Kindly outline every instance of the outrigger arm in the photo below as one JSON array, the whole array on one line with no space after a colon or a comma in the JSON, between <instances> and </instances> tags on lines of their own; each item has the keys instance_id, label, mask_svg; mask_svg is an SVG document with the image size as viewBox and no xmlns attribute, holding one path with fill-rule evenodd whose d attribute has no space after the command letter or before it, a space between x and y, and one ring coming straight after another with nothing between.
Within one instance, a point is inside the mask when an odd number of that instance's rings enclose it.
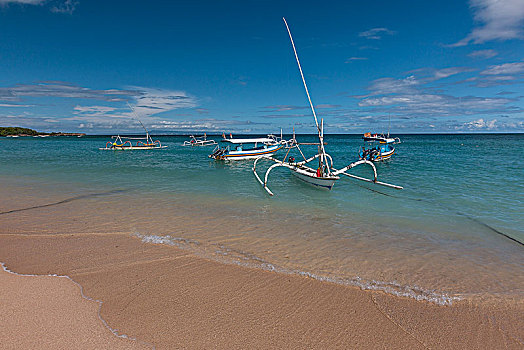
<instances>
[{"instance_id":1,"label":"outrigger arm","mask_svg":"<svg viewBox=\"0 0 524 350\"><path fill-rule=\"evenodd\" d=\"M395 185L383 182L377 180L377 173L375 165L371 162L367 160L361 160L356 162L352 163L345 167L339 170L332 168L334 171L331 175L345 175L352 178L359 180L368 182L396 189L403 189L402 186ZM345 172L352 168L362 164L367 164L371 166L373 170L374 174L374 178L372 179L365 178L351 174Z\"/></svg>"},{"instance_id":2,"label":"outrigger arm","mask_svg":"<svg viewBox=\"0 0 524 350\"><path fill-rule=\"evenodd\" d=\"M376 184L396 189L402 189L404 187L383 182L377 180L377 172L375 166L372 162L365 160L359 160L359 161L352 163L345 167L338 170L332 167L331 168L332 171L330 175L333 176L344 175L354 179ZM262 156L255 159L252 170L257 180L263 187L269 195L273 196L275 194L267 187L269 174L275 167L285 167L293 171L298 167L300 167L309 162L319 157L320 153L308 159L295 163L289 163L267 156ZM347 173L346 171L357 166L363 164L367 164L372 167L374 175L372 179L362 177ZM263 159L272 160L275 164L271 165L267 170L264 177L264 182L260 177L256 171L256 167L259 160Z\"/></svg>"}]
</instances>

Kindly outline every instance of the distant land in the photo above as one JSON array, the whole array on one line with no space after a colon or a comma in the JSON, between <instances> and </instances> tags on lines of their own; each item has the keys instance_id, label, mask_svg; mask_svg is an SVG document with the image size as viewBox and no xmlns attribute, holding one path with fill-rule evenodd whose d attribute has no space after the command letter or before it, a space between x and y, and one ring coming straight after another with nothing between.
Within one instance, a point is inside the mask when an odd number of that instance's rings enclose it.
<instances>
[{"instance_id":1,"label":"distant land","mask_svg":"<svg viewBox=\"0 0 524 350\"><path fill-rule=\"evenodd\" d=\"M75 133L53 132L50 133L40 132L32 129L19 127L0 127L0 137L12 137L17 136L15 137L24 136L84 136L87 134L81 133Z\"/></svg>"}]
</instances>

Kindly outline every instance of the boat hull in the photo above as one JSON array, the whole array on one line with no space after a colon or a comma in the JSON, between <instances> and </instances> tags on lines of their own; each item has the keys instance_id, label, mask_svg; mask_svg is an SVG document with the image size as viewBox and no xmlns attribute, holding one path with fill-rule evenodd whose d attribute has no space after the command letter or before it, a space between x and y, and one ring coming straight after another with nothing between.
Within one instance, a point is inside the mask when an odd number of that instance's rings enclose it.
<instances>
[{"instance_id":1,"label":"boat hull","mask_svg":"<svg viewBox=\"0 0 524 350\"><path fill-rule=\"evenodd\" d=\"M99 148L99 150L141 150L160 149L167 148L167 146L133 146L131 147L121 147L103 148Z\"/></svg>"},{"instance_id":2,"label":"boat hull","mask_svg":"<svg viewBox=\"0 0 524 350\"><path fill-rule=\"evenodd\" d=\"M307 172L300 169L298 170L293 170L292 173L294 175L299 179L309 184L317 187L324 188L330 190L333 188L335 181L339 179L339 177L318 177L312 174L311 175Z\"/></svg>"},{"instance_id":3,"label":"boat hull","mask_svg":"<svg viewBox=\"0 0 524 350\"><path fill-rule=\"evenodd\" d=\"M395 149L393 148L392 150L382 153L375 159L372 161L383 161L391 158L394 153L395 153Z\"/></svg>"},{"instance_id":4,"label":"boat hull","mask_svg":"<svg viewBox=\"0 0 524 350\"><path fill-rule=\"evenodd\" d=\"M268 149L257 150L235 151L230 151L223 155L218 159L222 160L246 160L255 159L261 156L271 156L283 147L282 145L276 145L266 148Z\"/></svg>"},{"instance_id":5,"label":"boat hull","mask_svg":"<svg viewBox=\"0 0 524 350\"><path fill-rule=\"evenodd\" d=\"M361 159L365 159L374 162L384 161L390 159L395 152L395 148L388 144L382 145L380 145L375 153L371 155L369 154L365 155L362 149L361 149L359 153L359 158Z\"/></svg>"}]
</instances>

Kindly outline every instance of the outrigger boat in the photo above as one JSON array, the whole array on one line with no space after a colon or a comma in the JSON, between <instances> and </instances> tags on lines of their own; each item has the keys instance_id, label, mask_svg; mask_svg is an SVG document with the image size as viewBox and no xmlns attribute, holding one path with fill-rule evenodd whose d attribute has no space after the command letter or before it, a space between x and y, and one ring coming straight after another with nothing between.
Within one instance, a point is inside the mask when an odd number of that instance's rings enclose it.
<instances>
[{"instance_id":1,"label":"outrigger boat","mask_svg":"<svg viewBox=\"0 0 524 350\"><path fill-rule=\"evenodd\" d=\"M282 148L287 143L281 139L279 140L275 135L269 135L265 138L251 138L235 139L230 134L230 138L226 138L224 134L224 138L220 141L222 142L230 144L224 147L217 146L209 156L211 158L218 160L245 160L257 158L261 156L270 156Z\"/></svg>"},{"instance_id":2,"label":"outrigger boat","mask_svg":"<svg viewBox=\"0 0 524 350\"><path fill-rule=\"evenodd\" d=\"M124 137L119 135L110 137L115 141L107 141L105 148L98 148L101 150L139 150L160 149L167 148L167 146L163 146L159 140L153 141L147 129L140 120L136 118L145 131L147 136L143 137ZM134 146L131 140L138 140ZM134 110L129 106L132 110L134 114Z\"/></svg>"},{"instance_id":3,"label":"outrigger boat","mask_svg":"<svg viewBox=\"0 0 524 350\"><path fill-rule=\"evenodd\" d=\"M202 136L198 136L190 135L190 140L184 141L183 146L200 146L217 145L217 142L214 140L207 140L207 135L205 134Z\"/></svg>"},{"instance_id":4,"label":"outrigger boat","mask_svg":"<svg viewBox=\"0 0 524 350\"><path fill-rule=\"evenodd\" d=\"M310 158L305 157L296 140L294 134L292 139L288 144L288 150L282 161L270 156L261 156L256 158L252 169L255 176L258 181L264 188L268 194L273 195L273 192L267 187L269 172L276 167L286 167L296 176L300 179L310 184L331 190L335 182L340 179L340 175L344 175L359 180L397 189L402 189L403 187L383 182L378 181L376 169L373 163L365 159L354 162L338 170L333 167L333 159L325 150L323 119L320 126L310 96L302 70L292 36L288 25L284 17L283 19L288 32L295 56L303 83L314 118L318 133L319 142L314 144L318 146L318 153ZM369 165L372 169L374 174L373 179L365 178L346 172L350 169L363 164ZM257 163L261 160L270 160L275 163L267 169L263 182L256 170ZM288 157L291 149L297 148L304 159L297 162L294 157ZM315 169L306 165L316 160L319 166Z\"/></svg>"},{"instance_id":5,"label":"outrigger boat","mask_svg":"<svg viewBox=\"0 0 524 350\"><path fill-rule=\"evenodd\" d=\"M367 142L375 142L375 141L383 143L401 143L399 137L395 138L389 137L389 132L387 136L386 136L382 134L372 134L368 132L363 135L363 140Z\"/></svg>"},{"instance_id":6,"label":"outrigger boat","mask_svg":"<svg viewBox=\"0 0 524 350\"><path fill-rule=\"evenodd\" d=\"M390 137L388 131L388 135L378 134L365 133L363 137L364 141L370 144L370 147L361 146L359 150L359 159L365 159L374 162L379 161L383 161L391 158L395 151L394 144L401 143L400 138L394 138ZM376 142L380 144L377 146L371 145Z\"/></svg>"}]
</instances>

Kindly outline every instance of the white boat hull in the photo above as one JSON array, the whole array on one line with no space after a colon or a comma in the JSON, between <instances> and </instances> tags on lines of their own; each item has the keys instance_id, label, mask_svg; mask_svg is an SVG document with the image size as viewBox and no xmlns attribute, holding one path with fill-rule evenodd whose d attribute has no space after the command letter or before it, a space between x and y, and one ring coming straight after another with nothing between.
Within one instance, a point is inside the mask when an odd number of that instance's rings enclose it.
<instances>
[{"instance_id":1,"label":"white boat hull","mask_svg":"<svg viewBox=\"0 0 524 350\"><path fill-rule=\"evenodd\" d=\"M330 190L333 188L335 181L339 179L339 176L325 177L316 177L316 173L310 174L311 171L300 169L292 170L292 174L301 180L312 185Z\"/></svg>"},{"instance_id":2,"label":"white boat hull","mask_svg":"<svg viewBox=\"0 0 524 350\"><path fill-rule=\"evenodd\" d=\"M103 148L99 148L99 150L114 150L112 151L119 150L141 150L160 149L167 148L167 146L134 146L130 147L123 147Z\"/></svg>"},{"instance_id":3,"label":"white boat hull","mask_svg":"<svg viewBox=\"0 0 524 350\"><path fill-rule=\"evenodd\" d=\"M262 156L271 156L283 147L282 145L274 145L276 146L271 146L266 149L258 150L234 151L230 151L220 157L219 159L224 160L246 160L255 159Z\"/></svg>"}]
</instances>

